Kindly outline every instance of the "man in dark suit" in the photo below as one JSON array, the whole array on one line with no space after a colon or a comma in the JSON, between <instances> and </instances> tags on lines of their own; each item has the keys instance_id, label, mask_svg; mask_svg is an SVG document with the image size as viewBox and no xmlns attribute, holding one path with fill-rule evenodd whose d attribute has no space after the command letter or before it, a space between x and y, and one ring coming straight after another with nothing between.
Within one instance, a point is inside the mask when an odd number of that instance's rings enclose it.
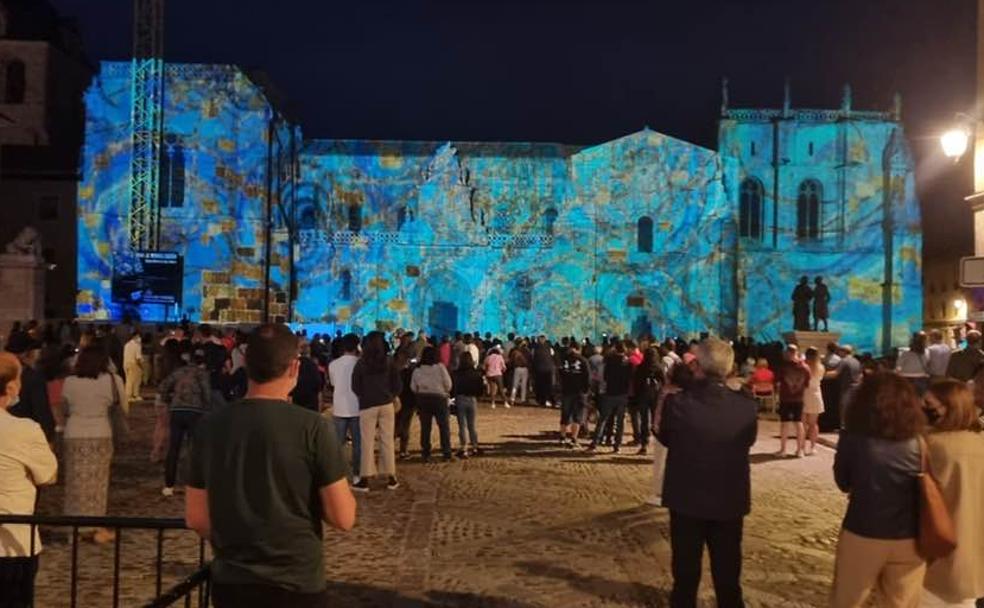
<instances>
[{"instance_id":1,"label":"man in dark suit","mask_svg":"<svg viewBox=\"0 0 984 608\"><path fill-rule=\"evenodd\" d=\"M757 409L756 402L726 388L723 381L733 368L734 353L729 343L710 337L699 344L696 354L699 366L695 384L682 392L667 398L660 422L658 438L668 449L662 504L670 510L673 586L670 605L675 608L695 608L701 573L701 563L705 543L710 551L712 575L718 604L721 608L737 608L743 606L740 578L742 557L741 543L744 516L750 512L750 476L749 453L757 435Z\"/></svg>"}]
</instances>

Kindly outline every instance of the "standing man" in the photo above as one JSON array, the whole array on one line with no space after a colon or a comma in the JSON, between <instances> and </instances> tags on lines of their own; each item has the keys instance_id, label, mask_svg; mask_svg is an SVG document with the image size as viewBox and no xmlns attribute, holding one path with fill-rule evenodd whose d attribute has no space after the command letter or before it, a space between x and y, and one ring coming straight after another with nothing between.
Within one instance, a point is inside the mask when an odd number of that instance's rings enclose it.
<instances>
[{"instance_id":1,"label":"standing man","mask_svg":"<svg viewBox=\"0 0 984 608\"><path fill-rule=\"evenodd\" d=\"M755 441L757 432L757 405L755 401L729 390L723 383L733 366L734 353L729 343L709 337L697 347L695 383L686 390L667 397L660 420L658 439L668 450L662 502L670 511L670 525L673 583L671 605L675 607L695 607L701 572L701 565L705 543L710 551L712 573L717 603L722 608L739 608L743 606L741 581L743 519L750 511L750 474L749 451Z\"/></svg>"},{"instance_id":2,"label":"standing man","mask_svg":"<svg viewBox=\"0 0 984 608\"><path fill-rule=\"evenodd\" d=\"M952 354L948 362L946 373L948 377L967 382L975 378L977 374L984 366L984 352L981 348L982 344L982 334L976 330L969 330L966 334L966 347Z\"/></svg>"},{"instance_id":3,"label":"standing man","mask_svg":"<svg viewBox=\"0 0 984 608\"><path fill-rule=\"evenodd\" d=\"M298 376L298 340L284 324L260 326L250 337L245 361L250 386L245 399L206 417L196 432L191 455L190 480L186 497L186 525L211 542L215 554L211 567L212 594L216 608L243 608L267 606L326 607L322 521L340 530L350 530L355 522L356 504L346 479L347 469L331 423L316 413L290 404L288 397ZM260 474L256 471L277 471L276 475Z\"/></svg>"},{"instance_id":4,"label":"standing man","mask_svg":"<svg viewBox=\"0 0 984 608\"><path fill-rule=\"evenodd\" d=\"M817 276L815 279L815 286L813 289L813 310L814 322L813 327L814 331L819 331L819 325L822 320L825 332L829 331L828 325L830 294L827 285L823 282L823 277Z\"/></svg>"},{"instance_id":5,"label":"standing man","mask_svg":"<svg viewBox=\"0 0 984 608\"><path fill-rule=\"evenodd\" d=\"M351 388L352 371L358 359L359 341L355 334L350 333L341 338L341 343L343 354L328 365L329 381L333 388L333 396L332 417L337 438L340 444L344 444L348 433L352 435L352 460L351 469L355 479L359 479L361 454L360 413L358 398Z\"/></svg>"},{"instance_id":6,"label":"standing man","mask_svg":"<svg viewBox=\"0 0 984 608\"><path fill-rule=\"evenodd\" d=\"M578 342L572 342L566 353L559 370L561 394L560 442L562 446L573 449L578 447L578 437L583 409L585 408L587 395L590 388L589 362L582 356Z\"/></svg>"},{"instance_id":7,"label":"standing man","mask_svg":"<svg viewBox=\"0 0 984 608\"><path fill-rule=\"evenodd\" d=\"M799 331L810 331L810 303L813 298L813 292L809 285L809 280L807 276L803 276L794 290L792 294L794 321L794 330Z\"/></svg>"},{"instance_id":8,"label":"standing man","mask_svg":"<svg viewBox=\"0 0 984 608\"><path fill-rule=\"evenodd\" d=\"M796 440L796 457L801 458L804 452L805 436L802 420L803 412L804 395L811 378L810 369L800 359L797 345L791 344L786 347L783 361L779 368L776 378L776 383L780 401L779 409L780 423L780 448L777 455L785 458L787 437L791 426L795 434Z\"/></svg>"},{"instance_id":9,"label":"standing man","mask_svg":"<svg viewBox=\"0 0 984 608\"><path fill-rule=\"evenodd\" d=\"M40 372L35 369L40 355L42 344L27 332L12 333L6 345L6 350L17 357L21 365L21 384L19 401L7 410L12 415L23 418L30 418L40 425L49 443L53 442L55 438L55 423L48 400L45 380Z\"/></svg>"},{"instance_id":10,"label":"standing man","mask_svg":"<svg viewBox=\"0 0 984 608\"><path fill-rule=\"evenodd\" d=\"M140 400L140 390L144 364L141 337L139 331L134 331L125 345L123 352L123 361L126 381L125 386L126 397L131 403Z\"/></svg>"},{"instance_id":11,"label":"standing man","mask_svg":"<svg viewBox=\"0 0 984 608\"><path fill-rule=\"evenodd\" d=\"M937 329L933 329L930 334L930 339L931 343L927 350L928 359L927 370L930 376L930 382L935 383L945 379L947 370L952 352L950 347L943 342L943 333Z\"/></svg>"}]
</instances>

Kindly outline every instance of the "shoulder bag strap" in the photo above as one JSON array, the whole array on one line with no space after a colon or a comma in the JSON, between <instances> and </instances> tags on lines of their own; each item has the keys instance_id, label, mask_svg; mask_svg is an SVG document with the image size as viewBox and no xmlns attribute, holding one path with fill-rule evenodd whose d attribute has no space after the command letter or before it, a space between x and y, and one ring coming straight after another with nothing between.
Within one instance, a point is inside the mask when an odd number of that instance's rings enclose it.
<instances>
[{"instance_id":1,"label":"shoulder bag strap","mask_svg":"<svg viewBox=\"0 0 984 608\"><path fill-rule=\"evenodd\" d=\"M922 436L918 436L918 440L920 449L920 474L924 475L929 472L928 459L928 447L926 441Z\"/></svg>"}]
</instances>

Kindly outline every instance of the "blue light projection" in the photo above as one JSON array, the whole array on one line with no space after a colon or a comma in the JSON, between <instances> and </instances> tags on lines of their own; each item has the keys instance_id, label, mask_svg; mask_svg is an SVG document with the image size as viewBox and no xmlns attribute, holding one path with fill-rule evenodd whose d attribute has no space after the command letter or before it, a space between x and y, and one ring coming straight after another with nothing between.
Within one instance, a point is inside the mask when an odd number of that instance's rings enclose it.
<instances>
[{"instance_id":1,"label":"blue light projection","mask_svg":"<svg viewBox=\"0 0 984 608\"><path fill-rule=\"evenodd\" d=\"M898 120L885 112L725 110L721 116L720 153L647 130L592 147L532 143L413 142L298 140L296 128L279 119L261 87L233 66L171 65L166 72L165 131L171 149L163 161L162 248L185 255L183 313L198 321L259 323L266 304L272 318L286 318L315 330L421 327L439 335L457 330L599 336L604 333L693 335L705 331L777 340L791 325L790 293L799 275L825 275L833 293L831 328L865 351L903 342L921 323L921 232L911 161ZM79 316L91 319L117 318L123 311L109 300L113 252L124 246L129 172L129 64L107 63L86 96L88 115L79 208ZM270 291L264 292L266 215L271 215ZM174 318L175 312L144 305L138 312L146 319Z\"/></svg>"}]
</instances>

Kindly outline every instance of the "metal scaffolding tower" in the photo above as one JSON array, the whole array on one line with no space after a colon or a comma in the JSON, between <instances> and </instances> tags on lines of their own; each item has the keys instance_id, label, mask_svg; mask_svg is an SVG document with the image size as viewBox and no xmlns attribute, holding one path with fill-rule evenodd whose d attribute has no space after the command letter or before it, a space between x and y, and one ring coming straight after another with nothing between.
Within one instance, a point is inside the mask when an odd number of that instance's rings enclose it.
<instances>
[{"instance_id":1,"label":"metal scaffolding tower","mask_svg":"<svg viewBox=\"0 0 984 608\"><path fill-rule=\"evenodd\" d=\"M130 245L133 249L154 250L159 246L159 178L163 123L164 72L163 49L164 25L164 0L134 0L134 14L131 107L131 138L132 146L129 214L127 224Z\"/></svg>"}]
</instances>

